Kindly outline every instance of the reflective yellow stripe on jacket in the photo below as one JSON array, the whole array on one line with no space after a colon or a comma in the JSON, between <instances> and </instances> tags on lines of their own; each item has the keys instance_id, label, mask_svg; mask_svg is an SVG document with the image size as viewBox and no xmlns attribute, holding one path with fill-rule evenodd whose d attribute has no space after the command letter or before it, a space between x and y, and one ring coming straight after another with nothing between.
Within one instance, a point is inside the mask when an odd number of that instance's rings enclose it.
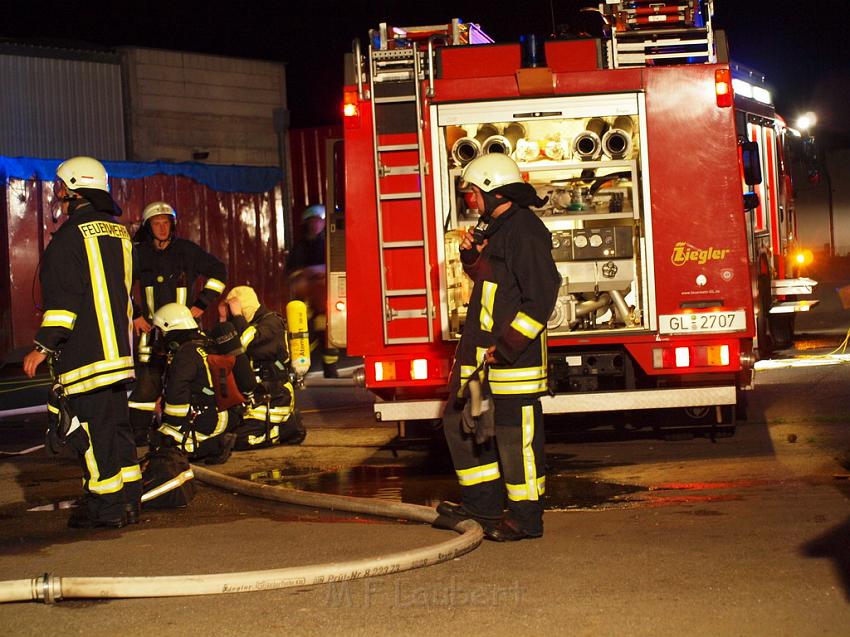
<instances>
[{"instance_id":1,"label":"reflective yellow stripe on jacket","mask_svg":"<svg viewBox=\"0 0 850 637\"><path fill-rule=\"evenodd\" d=\"M221 281L214 278L210 278L205 282L204 288L212 290L220 294L222 293L225 287L225 283Z\"/></svg>"},{"instance_id":2,"label":"reflective yellow stripe on jacket","mask_svg":"<svg viewBox=\"0 0 850 637\"><path fill-rule=\"evenodd\" d=\"M483 331L491 332L493 325L493 311L497 287L496 283L488 281L484 281L482 287L482 292L480 318L480 324Z\"/></svg>"},{"instance_id":3,"label":"reflective yellow stripe on jacket","mask_svg":"<svg viewBox=\"0 0 850 637\"><path fill-rule=\"evenodd\" d=\"M541 367L517 368L490 368L488 374L491 393L495 395L528 394L547 391L547 368Z\"/></svg>"},{"instance_id":4,"label":"reflective yellow stripe on jacket","mask_svg":"<svg viewBox=\"0 0 850 637\"><path fill-rule=\"evenodd\" d=\"M63 327L72 330L74 326L77 316L76 314L70 311L62 310L48 310L44 313L41 325L43 327Z\"/></svg>"},{"instance_id":5,"label":"reflective yellow stripe on jacket","mask_svg":"<svg viewBox=\"0 0 850 637\"><path fill-rule=\"evenodd\" d=\"M514 329L528 338L532 340L538 336L545 326L523 312L518 312L510 325Z\"/></svg>"},{"instance_id":6,"label":"reflective yellow stripe on jacket","mask_svg":"<svg viewBox=\"0 0 850 637\"><path fill-rule=\"evenodd\" d=\"M241 345L242 343L243 348L247 348L250 343L252 342L255 337L257 332L256 327L250 325L242 334L240 337Z\"/></svg>"}]
</instances>

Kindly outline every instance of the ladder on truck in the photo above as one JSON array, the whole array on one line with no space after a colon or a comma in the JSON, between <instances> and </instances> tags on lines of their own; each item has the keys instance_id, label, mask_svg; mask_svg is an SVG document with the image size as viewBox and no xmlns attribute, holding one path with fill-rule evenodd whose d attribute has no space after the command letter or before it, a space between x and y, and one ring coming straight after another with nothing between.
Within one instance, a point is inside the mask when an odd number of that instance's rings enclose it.
<instances>
[{"instance_id":1,"label":"ladder on truck","mask_svg":"<svg viewBox=\"0 0 850 637\"><path fill-rule=\"evenodd\" d=\"M371 43L368 52L375 176L378 241L384 344L407 344L432 342L434 338L434 308L430 278L430 256L428 240L427 203L424 182L428 169L425 153L421 96L422 55L415 43L408 48L375 48ZM410 219L412 208L416 206L418 222L412 225L406 224L403 237L399 238L401 219ZM399 287L397 281L420 280L422 285Z\"/></svg>"},{"instance_id":2,"label":"ladder on truck","mask_svg":"<svg viewBox=\"0 0 850 637\"><path fill-rule=\"evenodd\" d=\"M436 311L432 292L426 192L424 186L429 167L425 153L421 87L427 63L428 79L433 80L433 47L435 43L447 46L493 42L476 24L454 19L450 23L422 26L396 27L381 23L378 29L370 31L370 44L368 49L369 81L375 178L379 260L384 344L408 344L433 342ZM359 87L361 80L359 42L355 42L356 73ZM401 220L407 220L406 233L399 239ZM398 285L400 280L408 285Z\"/></svg>"},{"instance_id":3,"label":"ladder on truck","mask_svg":"<svg viewBox=\"0 0 850 637\"><path fill-rule=\"evenodd\" d=\"M607 43L609 68L624 68L642 66L693 63L713 63L717 61L715 38L711 23L713 12L713 0L622 1L618 0L606 0L598 9L609 20L611 36Z\"/></svg>"}]
</instances>

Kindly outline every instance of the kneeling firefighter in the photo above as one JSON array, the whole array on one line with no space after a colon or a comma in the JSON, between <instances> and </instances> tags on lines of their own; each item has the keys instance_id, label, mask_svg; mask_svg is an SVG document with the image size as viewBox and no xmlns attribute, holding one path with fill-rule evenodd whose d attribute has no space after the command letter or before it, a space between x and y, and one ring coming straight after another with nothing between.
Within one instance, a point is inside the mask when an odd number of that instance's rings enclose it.
<instances>
[{"instance_id":1,"label":"kneeling firefighter","mask_svg":"<svg viewBox=\"0 0 850 637\"><path fill-rule=\"evenodd\" d=\"M460 518L478 519L489 539L499 541L538 537L543 533L543 499L545 480L542 411L539 397L547 391L546 323L554 308L561 279L551 254L551 235L543 223L528 207L544 205L531 185L525 183L515 162L504 154L488 154L469 163L461 176L474 195L481 217L474 232L466 231L459 250L464 269L474 283L462 336L457 351L449 385L449 397L443 416L445 434L461 488L462 504L443 502L437 508L443 519L436 524L452 526ZM490 410L485 409L475 400L489 385ZM508 499L507 514L503 515L505 491Z\"/></svg>"},{"instance_id":2,"label":"kneeling firefighter","mask_svg":"<svg viewBox=\"0 0 850 637\"><path fill-rule=\"evenodd\" d=\"M242 450L265 447L277 444L299 444L306 438L306 431L295 408L295 399L290 374L290 356L287 344L287 327L285 319L260 303L255 291L250 286L237 286L230 290L225 301L227 312L220 305L220 320L226 321L228 312L241 341L256 377L258 385L254 390L252 403L243 414L242 419L233 429L236 435L235 449Z\"/></svg>"},{"instance_id":3,"label":"kneeling firefighter","mask_svg":"<svg viewBox=\"0 0 850 637\"><path fill-rule=\"evenodd\" d=\"M158 430L158 442L176 446L188 454L193 461L202 460L209 464L217 464L225 462L231 454L236 435L226 432L228 424L228 410L219 412L217 408L213 377L207 357L215 352L215 345L202 334L189 308L179 303L169 303L158 309L153 315L154 341L158 347L167 353L168 362L165 375L164 406L161 425Z\"/></svg>"}]
</instances>

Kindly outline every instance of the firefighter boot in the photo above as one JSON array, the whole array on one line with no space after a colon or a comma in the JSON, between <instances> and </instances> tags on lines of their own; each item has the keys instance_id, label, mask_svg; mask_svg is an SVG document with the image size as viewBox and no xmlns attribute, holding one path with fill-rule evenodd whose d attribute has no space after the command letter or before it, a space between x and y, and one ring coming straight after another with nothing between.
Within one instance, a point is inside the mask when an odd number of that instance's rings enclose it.
<instances>
[{"instance_id":1,"label":"firefighter boot","mask_svg":"<svg viewBox=\"0 0 850 637\"><path fill-rule=\"evenodd\" d=\"M220 435L220 450L218 454L206 457L204 460L205 464L209 465L224 464L229 458L236 442L237 436L235 433L225 433Z\"/></svg>"},{"instance_id":2,"label":"firefighter boot","mask_svg":"<svg viewBox=\"0 0 850 637\"><path fill-rule=\"evenodd\" d=\"M141 516L141 505L140 501L135 503L125 503L124 508L124 512L125 520L127 525L138 524Z\"/></svg>"},{"instance_id":3,"label":"firefighter boot","mask_svg":"<svg viewBox=\"0 0 850 637\"><path fill-rule=\"evenodd\" d=\"M485 529L485 537L490 540L498 542L512 541L516 541L524 539L534 539L542 537L542 531L529 531L523 528L515 519L508 515L497 524Z\"/></svg>"},{"instance_id":4,"label":"firefighter boot","mask_svg":"<svg viewBox=\"0 0 850 637\"><path fill-rule=\"evenodd\" d=\"M300 412L296 409L290 419L282 425L279 441L280 445L300 445L305 439L307 434L306 429L303 424L302 418Z\"/></svg>"},{"instance_id":5,"label":"firefighter boot","mask_svg":"<svg viewBox=\"0 0 850 637\"><path fill-rule=\"evenodd\" d=\"M98 528L121 528L127 524L126 519L122 510L116 515L103 516L92 513L92 503L89 496L84 496L77 501L77 506L72 512L67 521L67 526L71 528L85 529Z\"/></svg>"},{"instance_id":6,"label":"firefighter boot","mask_svg":"<svg viewBox=\"0 0 850 637\"><path fill-rule=\"evenodd\" d=\"M473 513L466 509L463 504L459 504L447 501L443 501L437 505L436 510L439 515L436 520L432 523L433 527L449 530L453 530L456 525L465 520L474 520L480 524L484 530L486 537L491 529L495 528L500 522L502 516L486 516Z\"/></svg>"}]
</instances>

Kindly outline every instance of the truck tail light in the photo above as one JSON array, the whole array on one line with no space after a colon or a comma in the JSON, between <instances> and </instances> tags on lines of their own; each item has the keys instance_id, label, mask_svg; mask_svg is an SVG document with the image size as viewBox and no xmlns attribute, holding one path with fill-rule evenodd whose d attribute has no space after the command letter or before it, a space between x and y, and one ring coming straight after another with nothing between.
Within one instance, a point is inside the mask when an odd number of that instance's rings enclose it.
<instances>
[{"instance_id":1,"label":"truck tail light","mask_svg":"<svg viewBox=\"0 0 850 637\"><path fill-rule=\"evenodd\" d=\"M670 369L695 367L700 368L705 367L730 366L730 346L726 344L709 345L673 346L653 349L653 367L657 369Z\"/></svg>"},{"instance_id":2,"label":"truck tail light","mask_svg":"<svg viewBox=\"0 0 850 637\"><path fill-rule=\"evenodd\" d=\"M377 382L396 380L396 370L395 361L380 361L375 363L375 378Z\"/></svg>"},{"instance_id":3,"label":"truck tail light","mask_svg":"<svg viewBox=\"0 0 850 637\"><path fill-rule=\"evenodd\" d=\"M428 377L428 363L427 359L415 359L411 361L410 368L410 375L412 380L426 380Z\"/></svg>"},{"instance_id":4,"label":"truck tail light","mask_svg":"<svg viewBox=\"0 0 850 637\"><path fill-rule=\"evenodd\" d=\"M345 128L359 128L360 124L360 111L357 93L356 91L344 91L343 100L343 111Z\"/></svg>"},{"instance_id":5,"label":"truck tail light","mask_svg":"<svg viewBox=\"0 0 850 637\"><path fill-rule=\"evenodd\" d=\"M729 68L719 69L715 71L715 89L717 106L722 107L731 107L733 104L733 93L732 89L731 72Z\"/></svg>"}]
</instances>

